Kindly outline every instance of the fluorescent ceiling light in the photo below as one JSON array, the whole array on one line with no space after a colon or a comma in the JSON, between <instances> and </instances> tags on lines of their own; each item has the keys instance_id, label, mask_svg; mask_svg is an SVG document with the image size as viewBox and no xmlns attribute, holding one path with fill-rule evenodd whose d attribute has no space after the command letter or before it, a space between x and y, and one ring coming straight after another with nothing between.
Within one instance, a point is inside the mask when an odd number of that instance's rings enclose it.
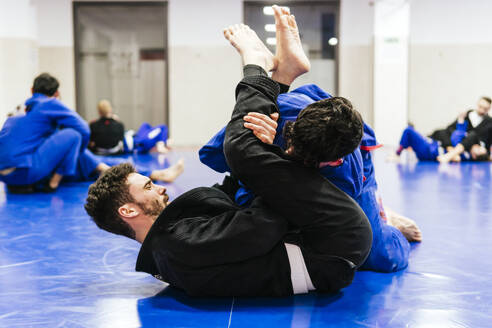
<instances>
[{"instance_id":1,"label":"fluorescent ceiling light","mask_svg":"<svg viewBox=\"0 0 492 328\"><path fill-rule=\"evenodd\" d=\"M273 16L274 14L273 8L270 6L265 6L263 9L263 13L264 15L268 15Z\"/></svg>"},{"instance_id":2,"label":"fluorescent ceiling light","mask_svg":"<svg viewBox=\"0 0 492 328\"><path fill-rule=\"evenodd\" d=\"M334 37L333 37L329 39L328 42L329 45L334 46L338 44L338 39Z\"/></svg>"},{"instance_id":3,"label":"fluorescent ceiling light","mask_svg":"<svg viewBox=\"0 0 492 328\"><path fill-rule=\"evenodd\" d=\"M265 6L264 8L263 6L263 11L264 15L268 15L273 16L274 14L273 8L270 6ZM280 8L282 8L286 10L290 13L290 8L288 7L283 6Z\"/></svg>"},{"instance_id":4,"label":"fluorescent ceiling light","mask_svg":"<svg viewBox=\"0 0 492 328\"><path fill-rule=\"evenodd\" d=\"M265 26L265 30L268 32L276 32L276 28L275 24L266 24Z\"/></svg>"},{"instance_id":5,"label":"fluorescent ceiling light","mask_svg":"<svg viewBox=\"0 0 492 328\"><path fill-rule=\"evenodd\" d=\"M266 39L266 43L270 45L276 45L276 38L272 37L270 37Z\"/></svg>"}]
</instances>

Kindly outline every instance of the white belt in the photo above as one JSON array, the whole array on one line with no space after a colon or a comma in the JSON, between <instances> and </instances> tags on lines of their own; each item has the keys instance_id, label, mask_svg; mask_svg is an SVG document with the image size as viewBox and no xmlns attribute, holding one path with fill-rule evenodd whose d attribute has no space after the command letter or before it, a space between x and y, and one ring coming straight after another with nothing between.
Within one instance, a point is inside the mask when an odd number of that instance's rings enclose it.
<instances>
[{"instance_id":1,"label":"white belt","mask_svg":"<svg viewBox=\"0 0 492 328\"><path fill-rule=\"evenodd\" d=\"M96 147L96 150L95 150L98 155L110 155L115 154L124 150L123 142L121 141L119 141L117 145L115 147L111 148L102 148Z\"/></svg>"},{"instance_id":2,"label":"white belt","mask_svg":"<svg viewBox=\"0 0 492 328\"><path fill-rule=\"evenodd\" d=\"M315 290L310 277L300 248L296 245L285 243L285 245L289 261L291 272L291 278L293 289L294 294L298 294L307 293L310 291Z\"/></svg>"}]
</instances>

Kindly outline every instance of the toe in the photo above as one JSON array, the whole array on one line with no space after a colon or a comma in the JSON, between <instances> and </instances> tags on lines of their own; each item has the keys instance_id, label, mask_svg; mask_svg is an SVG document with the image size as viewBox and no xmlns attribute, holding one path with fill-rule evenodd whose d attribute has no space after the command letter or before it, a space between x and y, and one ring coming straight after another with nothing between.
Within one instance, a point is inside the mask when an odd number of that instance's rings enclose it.
<instances>
[{"instance_id":1,"label":"toe","mask_svg":"<svg viewBox=\"0 0 492 328\"><path fill-rule=\"evenodd\" d=\"M275 21L281 20L280 19L280 18L282 15L281 9L277 5L273 5L272 8L274 13Z\"/></svg>"},{"instance_id":2,"label":"toe","mask_svg":"<svg viewBox=\"0 0 492 328\"><path fill-rule=\"evenodd\" d=\"M288 19L289 25L291 28L296 29L297 29L297 24L295 18L295 16L294 15L290 15Z\"/></svg>"},{"instance_id":3,"label":"toe","mask_svg":"<svg viewBox=\"0 0 492 328\"><path fill-rule=\"evenodd\" d=\"M231 33L230 29L224 29L223 34L224 32L224 36L227 40L231 40L230 39L232 36L232 31Z\"/></svg>"}]
</instances>

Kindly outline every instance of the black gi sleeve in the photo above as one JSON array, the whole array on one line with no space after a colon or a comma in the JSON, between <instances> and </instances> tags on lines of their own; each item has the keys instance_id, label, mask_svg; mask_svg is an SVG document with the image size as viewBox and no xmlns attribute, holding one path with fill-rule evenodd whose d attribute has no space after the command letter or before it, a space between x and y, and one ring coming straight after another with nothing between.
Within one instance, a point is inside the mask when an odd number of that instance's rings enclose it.
<instances>
[{"instance_id":1,"label":"black gi sleeve","mask_svg":"<svg viewBox=\"0 0 492 328\"><path fill-rule=\"evenodd\" d=\"M477 131L472 131L468 133L466 137L462 139L460 143L465 147L463 148L467 151L470 151L471 147L475 144L480 144L480 140L476 132Z\"/></svg>"},{"instance_id":2,"label":"black gi sleeve","mask_svg":"<svg viewBox=\"0 0 492 328\"><path fill-rule=\"evenodd\" d=\"M189 267L199 268L241 262L267 253L282 240L287 231L287 223L275 213L262 205L260 200L256 200L249 208L240 210L234 209L218 213L214 213L181 219L168 227L159 240L162 244L154 249L163 250L172 261L184 264Z\"/></svg>"},{"instance_id":3,"label":"black gi sleeve","mask_svg":"<svg viewBox=\"0 0 492 328\"><path fill-rule=\"evenodd\" d=\"M268 115L277 111L276 100L279 90L278 83L265 76L246 76L238 85L236 91L236 104L230 121L227 126L224 147L224 154L233 174L257 195L262 197L267 204L295 227L301 228L305 241L309 240L309 247L316 251L323 252L340 253L342 248L351 253L350 259L357 264L364 258L371 246L372 234L367 218L358 205L348 196L319 174L318 169L308 168L285 157L284 152L278 146L265 144L255 137L251 131L243 126L243 118L250 110ZM339 239L331 244L323 242L331 238Z\"/></svg>"}]
</instances>

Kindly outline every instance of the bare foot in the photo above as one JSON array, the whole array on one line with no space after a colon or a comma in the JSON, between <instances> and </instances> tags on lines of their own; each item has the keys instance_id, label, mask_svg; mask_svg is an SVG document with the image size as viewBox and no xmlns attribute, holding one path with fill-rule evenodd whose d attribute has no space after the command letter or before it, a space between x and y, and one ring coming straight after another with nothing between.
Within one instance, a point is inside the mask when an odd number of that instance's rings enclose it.
<instances>
[{"instance_id":1,"label":"bare foot","mask_svg":"<svg viewBox=\"0 0 492 328\"><path fill-rule=\"evenodd\" d=\"M58 187L63 177L63 176L57 173L54 173L52 177L50 179L48 183L49 187L54 190L56 190Z\"/></svg>"},{"instance_id":2,"label":"bare foot","mask_svg":"<svg viewBox=\"0 0 492 328\"><path fill-rule=\"evenodd\" d=\"M249 26L242 24L235 24L223 30L224 36L236 49L242 57L243 65L252 64L260 66L268 72L275 69L275 60L273 55L270 51L260 39L254 31L249 28Z\"/></svg>"},{"instance_id":3,"label":"bare foot","mask_svg":"<svg viewBox=\"0 0 492 328\"><path fill-rule=\"evenodd\" d=\"M158 141L154 147L149 151L152 152L156 152L160 154L167 154L169 151L169 147L168 149L163 141Z\"/></svg>"},{"instance_id":4,"label":"bare foot","mask_svg":"<svg viewBox=\"0 0 492 328\"><path fill-rule=\"evenodd\" d=\"M453 158L453 156L449 156L452 154L450 153L445 153L447 154L440 155L437 157L437 161L443 164L449 163Z\"/></svg>"},{"instance_id":5,"label":"bare foot","mask_svg":"<svg viewBox=\"0 0 492 328\"><path fill-rule=\"evenodd\" d=\"M101 162L97 165L96 170L97 171L100 173L102 173L106 171L111 167L106 164Z\"/></svg>"},{"instance_id":6,"label":"bare foot","mask_svg":"<svg viewBox=\"0 0 492 328\"><path fill-rule=\"evenodd\" d=\"M150 178L153 180L167 182L172 182L180 175L181 175L184 170L184 160L180 159L177 163L173 165L168 168L159 170L155 170L151 173Z\"/></svg>"},{"instance_id":7,"label":"bare foot","mask_svg":"<svg viewBox=\"0 0 492 328\"><path fill-rule=\"evenodd\" d=\"M406 238L409 242L422 242L422 232L414 221L395 212L388 208L384 208L387 215L387 224L393 226L402 232L402 233Z\"/></svg>"},{"instance_id":8,"label":"bare foot","mask_svg":"<svg viewBox=\"0 0 492 328\"><path fill-rule=\"evenodd\" d=\"M451 160L452 162L456 162L457 163L461 162L461 159L460 155L458 155L454 156Z\"/></svg>"},{"instance_id":9,"label":"bare foot","mask_svg":"<svg viewBox=\"0 0 492 328\"><path fill-rule=\"evenodd\" d=\"M310 63L304 52L300 38L296 21L294 16L290 14L288 10L274 5L272 7L274 11L276 26L276 57L278 64L276 71L272 75L272 79L283 84L289 85L299 76L309 71L310 67Z\"/></svg>"}]
</instances>

